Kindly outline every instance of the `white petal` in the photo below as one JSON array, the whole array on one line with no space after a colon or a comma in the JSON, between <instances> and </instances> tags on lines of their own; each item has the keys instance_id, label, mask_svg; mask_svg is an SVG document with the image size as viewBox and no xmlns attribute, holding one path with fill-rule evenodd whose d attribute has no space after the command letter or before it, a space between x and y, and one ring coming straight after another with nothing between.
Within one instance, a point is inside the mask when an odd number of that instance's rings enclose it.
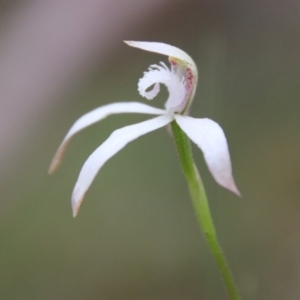
<instances>
[{"instance_id":1,"label":"white petal","mask_svg":"<svg viewBox=\"0 0 300 300\"><path fill-rule=\"evenodd\" d=\"M217 123L209 119L197 119L186 116L175 115L176 122L193 142L202 150L205 160L210 171L215 180L222 186L235 193L240 195L233 178L232 173L231 161L226 138L222 129Z\"/></svg>"},{"instance_id":2,"label":"white petal","mask_svg":"<svg viewBox=\"0 0 300 300\"><path fill-rule=\"evenodd\" d=\"M187 53L180 49L174 46L159 42L151 42L131 41L123 41L130 46L138 48L144 50L161 54L171 57L173 57L183 61L189 65L190 65L193 70L197 70L196 66L193 60Z\"/></svg>"},{"instance_id":3,"label":"white petal","mask_svg":"<svg viewBox=\"0 0 300 300\"><path fill-rule=\"evenodd\" d=\"M106 141L93 152L89 157L83 166L80 173L72 194L72 201L73 215L76 216L86 193L96 175L107 160L109 159L124 147L130 142L145 134L155 130L168 124L173 120L173 116L169 115L163 115L158 117L136 124L124 127L113 132Z\"/></svg>"},{"instance_id":4,"label":"white petal","mask_svg":"<svg viewBox=\"0 0 300 300\"><path fill-rule=\"evenodd\" d=\"M173 101L168 101L167 106L171 111L180 112L185 114L187 113L192 102L196 91L198 77L198 73L196 65L192 58L188 54L182 50L174 46L169 45L164 43L156 42L125 41L124 42L130 46L157 53L169 56L169 61L172 66L172 71L176 73L181 81L181 76L185 78L185 83L186 95L178 105L174 105L179 97Z\"/></svg>"},{"instance_id":5,"label":"white petal","mask_svg":"<svg viewBox=\"0 0 300 300\"><path fill-rule=\"evenodd\" d=\"M120 102L106 105L98 108L84 115L77 120L70 129L58 149L50 165L49 173L53 173L60 163L65 151L68 144L73 136L80 131L85 128L103 119L112 114L127 113L138 113L158 115L166 113L161 109L155 108L142 103L134 102Z\"/></svg>"},{"instance_id":6,"label":"white petal","mask_svg":"<svg viewBox=\"0 0 300 300\"><path fill-rule=\"evenodd\" d=\"M138 89L141 95L149 100L151 100L156 97L160 90L160 84L157 82L154 83L154 86L153 83L147 85L147 86L143 91L142 88L141 89L140 84L141 80L140 80L138 85ZM153 88L151 90L147 91L147 89L152 85L153 85Z\"/></svg>"},{"instance_id":7,"label":"white petal","mask_svg":"<svg viewBox=\"0 0 300 300\"><path fill-rule=\"evenodd\" d=\"M138 90L141 96L145 97L150 100L158 94L159 90L159 83L164 84L167 88L169 93L169 97L167 101L165 106L168 111L180 105L184 100L186 95L186 91L185 84L183 76L179 76L168 68L163 62L161 65L151 65L148 71L144 72L144 76L139 80L138 85ZM150 86L154 85L154 88L150 91L146 91Z\"/></svg>"}]
</instances>

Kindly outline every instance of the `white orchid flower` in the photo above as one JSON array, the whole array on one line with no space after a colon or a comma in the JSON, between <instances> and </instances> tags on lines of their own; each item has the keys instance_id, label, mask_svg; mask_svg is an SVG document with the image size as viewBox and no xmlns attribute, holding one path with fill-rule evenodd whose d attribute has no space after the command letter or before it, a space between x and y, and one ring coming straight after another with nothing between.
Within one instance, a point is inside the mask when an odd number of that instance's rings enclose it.
<instances>
[{"instance_id":1,"label":"white orchid flower","mask_svg":"<svg viewBox=\"0 0 300 300\"><path fill-rule=\"evenodd\" d=\"M69 142L76 133L89 126L113 114L126 113L137 113L157 115L155 118L136 124L124 127L113 132L106 141L99 146L87 159L82 168L72 194L72 203L73 215L76 216L86 193L103 164L130 142L145 134L165 126L174 120L187 135L202 151L207 165L212 175L218 184L239 195L238 190L233 179L231 163L227 142L223 131L217 123L209 119L196 119L186 115L195 94L198 76L196 65L190 56L179 48L164 43L152 42L124 41L130 46L169 56L170 68L163 62L150 66L138 83L138 90L141 96L145 97L149 100L153 99L159 92L161 83L167 87L169 94L164 109L155 108L138 102L122 102L110 104L100 107L84 115L76 121L67 134L57 151L50 166L49 172L52 173L58 166ZM147 89L153 86L151 90Z\"/></svg>"}]
</instances>

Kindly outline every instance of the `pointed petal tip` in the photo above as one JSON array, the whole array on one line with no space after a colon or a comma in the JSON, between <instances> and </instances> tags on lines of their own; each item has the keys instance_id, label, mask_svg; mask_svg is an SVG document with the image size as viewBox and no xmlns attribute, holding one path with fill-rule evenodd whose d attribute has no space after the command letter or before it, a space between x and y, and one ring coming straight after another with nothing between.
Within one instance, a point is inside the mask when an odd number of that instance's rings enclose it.
<instances>
[{"instance_id":1,"label":"pointed petal tip","mask_svg":"<svg viewBox=\"0 0 300 300\"><path fill-rule=\"evenodd\" d=\"M50 164L48 171L49 174L53 174L56 171L60 164L66 151L68 145L70 141L70 139L65 139L59 147L54 156Z\"/></svg>"},{"instance_id":2,"label":"pointed petal tip","mask_svg":"<svg viewBox=\"0 0 300 300\"><path fill-rule=\"evenodd\" d=\"M78 211L76 211L72 210L72 214L73 218L76 218L78 213Z\"/></svg>"},{"instance_id":3,"label":"pointed petal tip","mask_svg":"<svg viewBox=\"0 0 300 300\"><path fill-rule=\"evenodd\" d=\"M77 216L80 209L82 203L85 197L85 194L81 195L78 192L74 191L72 197L71 204L72 202L72 212L74 219Z\"/></svg>"},{"instance_id":4,"label":"pointed petal tip","mask_svg":"<svg viewBox=\"0 0 300 300\"><path fill-rule=\"evenodd\" d=\"M141 47L140 45L144 43L139 41L134 41L124 40L123 42L129 46L132 47L140 48Z\"/></svg>"},{"instance_id":5,"label":"pointed petal tip","mask_svg":"<svg viewBox=\"0 0 300 300\"><path fill-rule=\"evenodd\" d=\"M139 43L142 41L137 41L127 40L123 40L123 42L129 45Z\"/></svg>"},{"instance_id":6,"label":"pointed petal tip","mask_svg":"<svg viewBox=\"0 0 300 300\"><path fill-rule=\"evenodd\" d=\"M240 198L242 198L242 196L239 190L235 184L234 182L230 187L227 187L229 190L235 194Z\"/></svg>"},{"instance_id":7,"label":"pointed petal tip","mask_svg":"<svg viewBox=\"0 0 300 300\"><path fill-rule=\"evenodd\" d=\"M123 42L128 45L132 47L136 47L138 42L134 41L124 40Z\"/></svg>"},{"instance_id":8,"label":"pointed petal tip","mask_svg":"<svg viewBox=\"0 0 300 300\"><path fill-rule=\"evenodd\" d=\"M72 214L73 218L76 218L78 214L78 211L80 210L72 210Z\"/></svg>"},{"instance_id":9,"label":"pointed petal tip","mask_svg":"<svg viewBox=\"0 0 300 300\"><path fill-rule=\"evenodd\" d=\"M232 176L231 174L230 177L224 180L224 178L216 178L214 175L216 182L224 188L233 193L237 196L241 198L242 198L242 196L238 188L237 187L235 182Z\"/></svg>"},{"instance_id":10,"label":"pointed petal tip","mask_svg":"<svg viewBox=\"0 0 300 300\"><path fill-rule=\"evenodd\" d=\"M242 198L242 196L239 190L236 185L236 184L232 175L226 178L222 177L216 177L215 173L211 172L214 178L218 184L229 191L233 193L240 198Z\"/></svg>"},{"instance_id":11,"label":"pointed petal tip","mask_svg":"<svg viewBox=\"0 0 300 300\"><path fill-rule=\"evenodd\" d=\"M54 173L58 167L60 163L61 162L53 159L50 165L48 170L48 174L50 174L50 175Z\"/></svg>"}]
</instances>

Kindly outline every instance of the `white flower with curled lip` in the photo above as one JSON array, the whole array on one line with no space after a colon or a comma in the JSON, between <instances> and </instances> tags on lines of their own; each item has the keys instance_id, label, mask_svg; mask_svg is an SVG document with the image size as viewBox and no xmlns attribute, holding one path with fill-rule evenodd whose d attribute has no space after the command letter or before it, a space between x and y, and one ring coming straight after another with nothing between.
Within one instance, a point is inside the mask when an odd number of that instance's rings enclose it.
<instances>
[{"instance_id":1,"label":"white flower with curled lip","mask_svg":"<svg viewBox=\"0 0 300 300\"><path fill-rule=\"evenodd\" d=\"M161 83L167 87L169 95L165 105L165 109L160 109L136 102L122 102L110 104L100 107L84 115L76 121L67 134L57 151L50 166L49 172L52 173L58 166L70 140L77 132L105 118L109 115L123 113L138 113L154 115L159 115L152 119L136 124L124 127L113 132L106 141L99 146L87 159L82 168L72 194L72 203L73 215L76 216L87 191L103 164L130 142L145 134L165 126L174 120L187 135L202 151L207 165L212 175L218 184L239 195L240 194L235 184L232 174L231 162L226 138L222 129L217 123L209 119L196 119L186 115L194 97L198 78L196 65L190 56L179 48L163 43L153 42L124 41L130 46L169 56L170 68L162 62L158 65L151 65L138 82L138 92L149 100L153 99L159 92Z\"/></svg>"}]
</instances>

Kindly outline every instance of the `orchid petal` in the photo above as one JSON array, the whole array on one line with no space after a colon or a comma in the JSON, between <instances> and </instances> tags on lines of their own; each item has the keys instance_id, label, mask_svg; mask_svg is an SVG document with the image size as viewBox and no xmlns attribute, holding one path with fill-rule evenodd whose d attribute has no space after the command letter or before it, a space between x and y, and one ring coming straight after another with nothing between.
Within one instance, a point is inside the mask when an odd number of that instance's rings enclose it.
<instances>
[{"instance_id":1,"label":"orchid petal","mask_svg":"<svg viewBox=\"0 0 300 300\"><path fill-rule=\"evenodd\" d=\"M203 152L205 160L210 171L215 180L222 186L240 196L240 193L236 186L232 173L231 161L226 138L222 129L217 123L209 119L197 119L187 116L175 115L176 122L187 135Z\"/></svg>"},{"instance_id":2,"label":"orchid petal","mask_svg":"<svg viewBox=\"0 0 300 300\"><path fill-rule=\"evenodd\" d=\"M53 173L60 163L67 147L72 137L77 133L87 127L105 118L110 115L114 114L125 113L137 113L159 115L166 113L164 110L152 107L145 104L140 103L136 102L120 102L106 105L95 109L79 118L73 125L68 132L58 149L50 165L49 173Z\"/></svg>"},{"instance_id":3,"label":"orchid petal","mask_svg":"<svg viewBox=\"0 0 300 300\"><path fill-rule=\"evenodd\" d=\"M182 103L185 98L186 91L185 84L183 76L179 77L176 73L172 71L161 61L161 65L151 65L148 71L144 72L144 76L139 80L138 86L138 90L141 96L145 97L149 100L153 99L159 91L159 83L165 84L169 92L169 97L167 101L165 106L168 111L178 106ZM150 91L146 91L150 86L154 85L154 88Z\"/></svg>"},{"instance_id":4,"label":"orchid petal","mask_svg":"<svg viewBox=\"0 0 300 300\"><path fill-rule=\"evenodd\" d=\"M173 119L172 115L167 114L140 123L124 127L113 132L105 142L92 153L84 164L82 168L72 194L72 201L73 215L76 216L86 193L96 175L105 162L123 148L130 142L145 134L155 130L164 126L171 122Z\"/></svg>"},{"instance_id":5,"label":"orchid petal","mask_svg":"<svg viewBox=\"0 0 300 300\"><path fill-rule=\"evenodd\" d=\"M157 53L169 56L169 61L171 64L171 71L178 76L177 82L179 79L181 86L184 82L185 92L184 96L180 95L173 99L170 94L170 96L166 104L166 108L170 111L177 112L185 114L187 113L192 102L196 91L198 77L198 73L196 65L192 58L188 54L182 50L174 46L169 45L164 43L156 42L125 41L124 42L130 46ZM171 83L175 83L174 78L167 83L163 82L162 83L166 84L170 91ZM156 93L151 91L150 94L152 98L156 95L158 91ZM178 89L181 90L180 86ZM154 76L154 72L152 72Z\"/></svg>"},{"instance_id":6,"label":"orchid petal","mask_svg":"<svg viewBox=\"0 0 300 300\"><path fill-rule=\"evenodd\" d=\"M152 42L132 41L123 41L130 46L142 49L148 51L158 53L164 55L181 60L182 61L189 65L197 74L197 69L194 61L193 60L187 53L180 49L174 46L159 42Z\"/></svg>"}]
</instances>

